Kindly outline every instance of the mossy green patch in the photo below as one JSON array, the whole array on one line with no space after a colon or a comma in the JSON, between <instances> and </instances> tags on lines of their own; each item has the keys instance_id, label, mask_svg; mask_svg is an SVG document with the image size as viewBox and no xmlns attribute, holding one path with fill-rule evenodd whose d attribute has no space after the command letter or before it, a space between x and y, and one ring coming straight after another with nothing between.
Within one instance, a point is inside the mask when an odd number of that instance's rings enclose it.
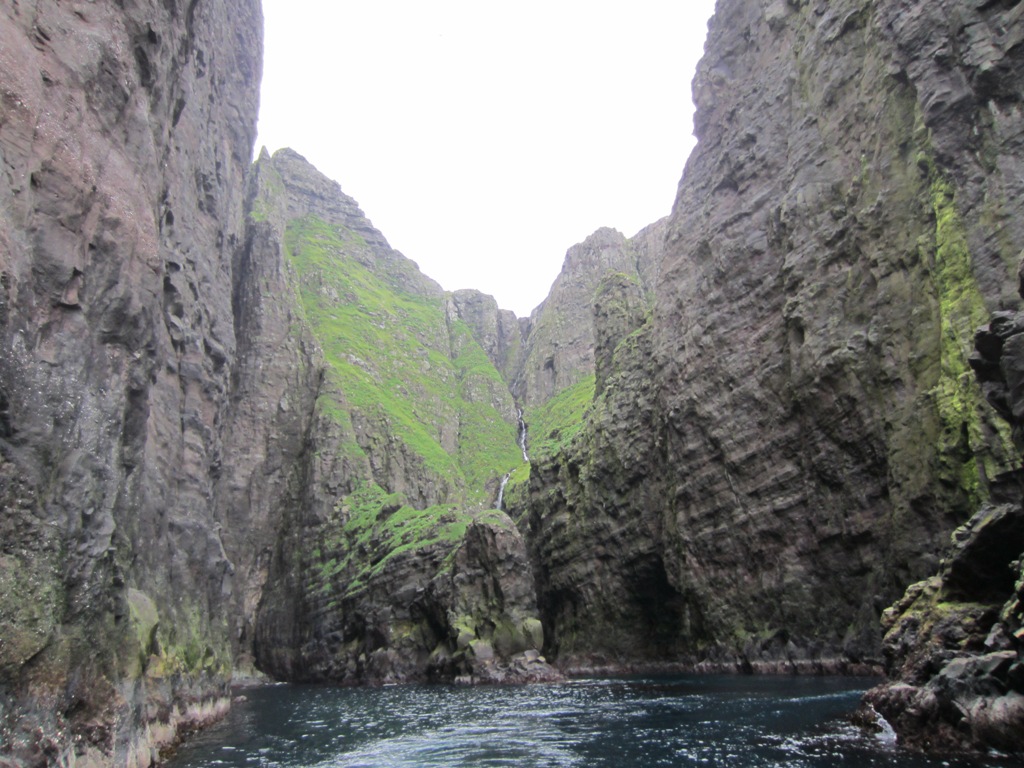
<instances>
[{"instance_id":1,"label":"mossy green patch","mask_svg":"<svg viewBox=\"0 0 1024 768\"><path fill-rule=\"evenodd\" d=\"M135 589L128 589L129 616L138 646L138 665L136 669L130 661L132 675L137 676L146 667L149 654L159 650L156 641L156 631L159 624L159 616L155 602L147 594Z\"/></svg>"},{"instance_id":2,"label":"mossy green patch","mask_svg":"<svg viewBox=\"0 0 1024 768\"><path fill-rule=\"evenodd\" d=\"M319 561L313 565L314 589L325 595L335 591L351 595L360 591L394 559L404 553L440 545L438 563L457 548L464 538L468 527L474 520L493 522L486 512L463 510L455 506L441 505L418 509L409 506L400 494L390 494L375 483L364 483L336 503L335 514L324 530Z\"/></svg>"},{"instance_id":3,"label":"mossy green patch","mask_svg":"<svg viewBox=\"0 0 1024 768\"><path fill-rule=\"evenodd\" d=\"M583 427L587 411L594 398L596 378L592 374L579 382L561 391L539 408L533 409L526 415L529 428L529 447L531 458L541 458L552 455L564 446L568 445Z\"/></svg>"},{"instance_id":4,"label":"mossy green patch","mask_svg":"<svg viewBox=\"0 0 1024 768\"><path fill-rule=\"evenodd\" d=\"M931 191L936 224L935 239L935 276L940 312L941 353L940 376L934 394L940 418L939 455L947 476L956 481L967 495L971 512L976 510L985 496L980 474L983 467L988 478L1007 468L1005 457L1013 455L1012 442L1006 426L989 422L989 429L995 431L998 445L992 450L985 428L985 413L982 393L968 362L976 329L988 321L988 312L973 273L970 253L964 228L956 209L954 188L933 168Z\"/></svg>"},{"instance_id":5,"label":"mossy green patch","mask_svg":"<svg viewBox=\"0 0 1024 768\"><path fill-rule=\"evenodd\" d=\"M226 625L216 626L218 621L223 621L223 617L203 617L197 607L187 605L176 611L176 616L159 621L150 632L148 651L154 652L146 668L146 674L158 677L175 675L194 675L209 673L227 677L232 669L231 654L226 642ZM137 634L143 629L145 621L154 618L145 616L145 603L136 600L136 609L141 608L140 618L144 623L135 625Z\"/></svg>"},{"instance_id":6,"label":"mossy green patch","mask_svg":"<svg viewBox=\"0 0 1024 768\"><path fill-rule=\"evenodd\" d=\"M0 553L0 679L17 669L42 650L52 638L60 622L65 597L56 563L41 555L35 558L26 552L19 554Z\"/></svg>"}]
</instances>

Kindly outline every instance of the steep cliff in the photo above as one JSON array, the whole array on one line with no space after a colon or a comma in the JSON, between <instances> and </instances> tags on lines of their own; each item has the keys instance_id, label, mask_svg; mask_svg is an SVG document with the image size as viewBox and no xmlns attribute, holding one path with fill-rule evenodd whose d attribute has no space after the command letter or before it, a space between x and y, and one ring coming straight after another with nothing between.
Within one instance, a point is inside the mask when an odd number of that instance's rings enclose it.
<instances>
[{"instance_id":1,"label":"steep cliff","mask_svg":"<svg viewBox=\"0 0 1024 768\"><path fill-rule=\"evenodd\" d=\"M255 664L278 679L353 682L405 681L414 679L523 680L549 678L554 674L538 655L543 638L524 541L510 519L494 506L501 478L524 461L517 443L518 417L508 388L462 316L469 317L493 355L500 351L502 332L486 325L486 317L505 318L475 293L447 295L387 242L343 191L291 150L281 150L272 157L262 154L252 173L251 244L258 253L282 253L292 280L277 304L294 306L300 329L306 326L322 353L322 373L303 455L290 479L292 503L282 509L265 585L253 618Z\"/></svg>"},{"instance_id":2,"label":"steep cliff","mask_svg":"<svg viewBox=\"0 0 1024 768\"><path fill-rule=\"evenodd\" d=\"M424 677L525 680L553 675L538 654L542 636L523 539L505 514L490 510L503 475L522 462L517 413L507 387L459 314L459 304L390 247L349 198L292 152L262 158L250 170L261 47L259 5L144 3L122 7L42 3L4 7L0 36L0 162L0 504L0 755L17 766L60 763L149 765L180 733L225 712L231 676L261 669L287 679L379 680Z\"/></svg>"},{"instance_id":3,"label":"steep cliff","mask_svg":"<svg viewBox=\"0 0 1024 768\"><path fill-rule=\"evenodd\" d=\"M579 431L594 393L595 381L603 375L602 365L610 364L612 351L620 339L640 326L649 311L663 251L667 219L662 219L629 238L610 228L602 228L567 250L561 270L543 303L532 312L530 318L516 318L511 312L500 310L493 298L474 291L459 291L452 295L459 317L465 321L512 392L520 417L520 441L524 459L535 461L556 451ZM503 494L504 508L519 522L524 524L529 505L528 490L531 463L524 463L511 471Z\"/></svg>"},{"instance_id":4,"label":"steep cliff","mask_svg":"<svg viewBox=\"0 0 1024 768\"><path fill-rule=\"evenodd\" d=\"M1007 430L986 406L968 365L974 330L994 311L1017 302L1006 286L1024 245L1021 227L1021 5L902 2L762 3L721 0L694 84L698 145L679 184L650 320L617 345L584 430L551 460L534 463L531 480L531 543L552 650L564 664L648 660L702 661L744 668L851 669L881 661L880 613L910 583L933 573L950 531L977 511L996 477L1017 463Z\"/></svg>"},{"instance_id":5,"label":"steep cliff","mask_svg":"<svg viewBox=\"0 0 1024 768\"><path fill-rule=\"evenodd\" d=\"M242 240L243 178L250 164L261 66L261 16L257 1L236 3L5 3L0 10L0 286L0 390L3 517L0 535L0 737L3 752L26 764L100 760L148 764L152 748L172 737L179 724L202 719L224 704L235 636L223 603L237 599L233 574L249 567L239 520L215 504L233 448L225 442L240 353L231 297L247 290L233 263Z\"/></svg>"},{"instance_id":6,"label":"steep cliff","mask_svg":"<svg viewBox=\"0 0 1024 768\"><path fill-rule=\"evenodd\" d=\"M529 319L517 318L512 311L500 309L493 297L475 290L460 290L454 292L451 298L458 318L468 325L474 337L505 381L512 382L522 361L524 342L529 330Z\"/></svg>"},{"instance_id":7,"label":"steep cliff","mask_svg":"<svg viewBox=\"0 0 1024 768\"><path fill-rule=\"evenodd\" d=\"M694 86L699 144L684 173L672 215L630 239L605 228L571 249L548 298L527 321L473 290L447 294L389 245L348 196L291 150L250 165L261 49L257 3L7 3L0 12L0 649L0 755L11 764L148 765L179 732L223 713L231 676L261 670L280 679L355 682L425 679L504 681L552 678L541 645L565 666L667 662L745 669L874 670L883 658L900 681L872 698L911 744L939 723L935 744L1021 746L1021 513L1018 448L986 399L1021 433L1022 332L1014 287L1024 244L1024 6L1020 2L721 0ZM972 362L974 332L996 312Z\"/></svg>"}]
</instances>

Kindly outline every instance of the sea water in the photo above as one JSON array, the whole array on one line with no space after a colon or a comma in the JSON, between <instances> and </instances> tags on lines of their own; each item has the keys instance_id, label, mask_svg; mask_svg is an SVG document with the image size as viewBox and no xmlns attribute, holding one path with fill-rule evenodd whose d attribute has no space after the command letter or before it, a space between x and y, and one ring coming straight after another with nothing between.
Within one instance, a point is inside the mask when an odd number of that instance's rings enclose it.
<instances>
[{"instance_id":1,"label":"sea water","mask_svg":"<svg viewBox=\"0 0 1024 768\"><path fill-rule=\"evenodd\" d=\"M245 690L224 721L193 738L168 764L173 768L236 766L332 768L426 766L637 766L787 766L876 766L973 768L1014 764L995 755L984 759L928 758L899 750L890 734L865 735L848 722L867 684L851 678L695 676L674 678L588 679L558 684L476 687L410 685L370 688L281 685Z\"/></svg>"}]
</instances>

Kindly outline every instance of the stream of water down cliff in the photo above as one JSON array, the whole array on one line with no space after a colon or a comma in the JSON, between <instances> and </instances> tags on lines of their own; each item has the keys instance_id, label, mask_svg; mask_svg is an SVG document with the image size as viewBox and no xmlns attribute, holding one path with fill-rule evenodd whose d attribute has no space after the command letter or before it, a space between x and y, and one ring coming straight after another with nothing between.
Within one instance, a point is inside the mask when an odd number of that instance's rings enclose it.
<instances>
[{"instance_id":1,"label":"stream of water down cliff","mask_svg":"<svg viewBox=\"0 0 1024 768\"><path fill-rule=\"evenodd\" d=\"M169 764L171 768L239 766L327 768L421 766L763 766L876 766L973 768L1011 765L995 757L985 760L927 758L898 750L889 737L864 735L848 723L847 716L857 707L865 681L838 678L722 677L581 680L562 684L502 687L398 686L378 688L341 688L321 686L273 686L246 691L225 721L194 738Z\"/></svg>"}]
</instances>

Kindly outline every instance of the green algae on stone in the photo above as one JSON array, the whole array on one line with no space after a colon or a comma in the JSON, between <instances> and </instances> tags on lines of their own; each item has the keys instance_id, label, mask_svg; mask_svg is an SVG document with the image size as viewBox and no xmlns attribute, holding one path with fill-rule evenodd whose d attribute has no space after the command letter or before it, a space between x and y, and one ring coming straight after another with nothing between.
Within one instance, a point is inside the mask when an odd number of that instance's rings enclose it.
<instances>
[{"instance_id":1,"label":"green algae on stone","mask_svg":"<svg viewBox=\"0 0 1024 768\"><path fill-rule=\"evenodd\" d=\"M933 168L931 190L935 221L935 283L939 299L941 346L940 374L934 395L941 422L941 432L938 438L939 458L945 468L943 474L957 482L967 496L971 513L977 509L986 496L981 474L988 480L1012 466L1010 459L1014 452L1008 427L990 418L978 383L967 360L973 348L975 331L988 321L988 313L984 299L975 279L965 231L956 208L956 195L952 184ZM994 433L995 443L986 436Z\"/></svg>"},{"instance_id":2,"label":"green algae on stone","mask_svg":"<svg viewBox=\"0 0 1024 768\"><path fill-rule=\"evenodd\" d=\"M0 681L15 672L30 659L45 648L61 620L61 607L64 597L57 570L47 558L39 557L34 559L11 553L0 553Z\"/></svg>"},{"instance_id":3,"label":"green algae on stone","mask_svg":"<svg viewBox=\"0 0 1024 768\"><path fill-rule=\"evenodd\" d=\"M127 597L129 608L129 616L138 646L139 666L134 675L145 669L150 655L158 650L157 630L160 620L156 604L150 597L140 590L129 588Z\"/></svg>"}]
</instances>

